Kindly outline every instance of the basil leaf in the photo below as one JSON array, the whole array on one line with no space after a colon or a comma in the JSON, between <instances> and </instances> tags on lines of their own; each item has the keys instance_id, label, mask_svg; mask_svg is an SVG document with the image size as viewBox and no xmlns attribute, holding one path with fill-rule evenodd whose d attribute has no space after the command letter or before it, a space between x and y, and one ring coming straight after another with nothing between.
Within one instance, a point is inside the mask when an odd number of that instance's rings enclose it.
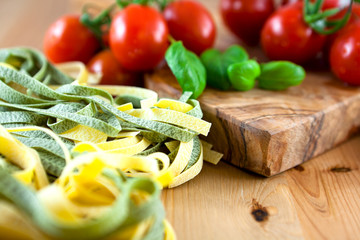
<instances>
[{"instance_id":1,"label":"basil leaf","mask_svg":"<svg viewBox=\"0 0 360 240\"><path fill-rule=\"evenodd\" d=\"M249 59L249 57L245 49L240 46L236 45L233 45L228 48L227 48L223 54L222 59L223 63L226 68L227 69L229 65L234 64L232 63L237 63L245 61Z\"/></svg>"},{"instance_id":2,"label":"basil leaf","mask_svg":"<svg viewBox=\"0 0 360 240\"><path fill-rule=\"evenodd\" d=\"M232 64L242 62L248 60L248 55L245 50L241 47L237 45L233 45L228 48L223 54L219 50L213 49L206 50L201 56L201 59L206 69L207 73L207 84L212 87L222 90L228 90L231 86L230 80L229 80L227 72L228 67Z\"/></svg>"},{"instance_id":3,"label":"basil leaf","mask_svg":"<svg viewBox=\"0 0 360 240\"><path fill-rule=\"evenodd\" d=\"M252 89L255 85L255 80L260 74L261 73L260 66L256 61L252 60L248 60L240 63L236 63L229 66L227 70L230 81L234 89L241 91L246 91Z\"/></svg>"},{"instance_id":4,"label":"basil leaf","mask_svg":"<svg viewBox=\"0 0 360 240\"><path fill-rule=\"evenodd\" d=\"M210 49L203 52L200 57L206 69L207 75L207 84L212 87L222 90L228 90L231 86L226 73L226 67L225 69L223 63L222 59L222 55L220 51L215 49Z\"/></svg>"},{"instance_id":5,"label":"basil leaf","mask_svg":"<svg viewBox=\"0 0 360 240\"><path fill-rule=\"evenodd\" d=\"M206 84L206 71L198 56L191 52L185 49L182 42L178 41L171 44L171 46L166 50L165 58L171 70L175 76L181 87L184 92L189 91L193 92L192 98L198 98L201 94L205 88Z\"/></svg>"},{"instance_id":6,"label":"basil leaf","mask_svg":"<svg viewBox=\"0 0 360 240\"><path fill-rule=\"evenodd\" d=\"M291 86L295 86L301 84L304 79L306 74L304 69L300 66L291 62L285 61L274 61L267 63L261 64L261 74L258 78L259 82L259 87L264 89L273 90L282 90L286 89Z\"/></svg>"}]
</instances>

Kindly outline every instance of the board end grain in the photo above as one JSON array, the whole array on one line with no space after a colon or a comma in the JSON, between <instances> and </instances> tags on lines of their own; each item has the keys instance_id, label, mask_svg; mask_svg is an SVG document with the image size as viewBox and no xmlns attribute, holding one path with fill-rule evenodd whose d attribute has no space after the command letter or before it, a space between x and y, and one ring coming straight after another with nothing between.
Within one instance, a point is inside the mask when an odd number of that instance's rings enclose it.
<instances>
[{"instance_id":1,"label":"board end grain","mask_svg":"<svg viewBox=\"0 0 360 240\"><path fill-rule=\"evenodd\" d=\"M267 91L256 88L248 92L230 91L221 91L209 88L205 90L199 100L204 113L204 119L212 123L212 127L210 133L206 139L214 145L214 149L224 154L224 160L238 167L244 168L265 176L271 176L296 166L328 150L349 138L360 128L360 89L343 86L328 73L315 73L309 72L303 84L284 91ZM176 98L181 95L181 89L168 68L157 69L154 73L146 76L145 83L146 87L158 92L160 97L171 97Z\"/></svg>"}]
</instances>

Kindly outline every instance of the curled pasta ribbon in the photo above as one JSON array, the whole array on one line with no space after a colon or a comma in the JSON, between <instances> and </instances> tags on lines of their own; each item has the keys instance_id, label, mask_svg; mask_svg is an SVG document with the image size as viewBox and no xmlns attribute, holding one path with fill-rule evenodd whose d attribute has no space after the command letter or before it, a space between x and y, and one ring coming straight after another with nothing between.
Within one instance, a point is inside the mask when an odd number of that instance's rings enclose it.
<instances>
[{"instance_id":1,"label":"curled pasta ribbon","mask_svg":"<svg viewBox=\"0 0 360 240\"><path fill-rule=\"evenodd\" d=\"M87 70L85 65L81 62L67 62L65 63L56 64L56 68L63 72L65 72L70 76L74 78L76 80L71 84L80 85L86 85L90 83L93 84L97 84L99 81L102 75L90 73Z\"/></svg>"},{"instance_id":2,"label":"curled pasta ribbon","mask_svg":"<svg viewBox=\"0 0 360 240\"><path fill-rule=\"evenodd\" d=\"M154 104L156 104L158 98L158 94L155 92L151 90L137 87L123 86L113 86L97 85L92 86L94 87L109 92L110 94L114 96L125 95L136 96L140 98L141 100L140 99L141 108L145 109L154 106Z\"/></svg>"},{"instance_id":3,"label":"curled pasta ribbon","mask_svg":"<svg viewBox=\"0 0 360 240\"><path fill-rule=\"evenodd\" d=\"M55 133L48 129L41 127L34 126L30 126L28 127L9 128L6 129L7 132L14 132L33 131L37 130L42 131L46 133L52 137L59 145L62 150L64 154L64 158L67 163L69 163L71 160L71 156L69 151L66 146L62 141ZM11 138L11 135L10 136Z\"/></svg>"},{"instance_id":4,"label":"curled pasta ribbon","mask_svg":"<svg viewBox=\"0 0 360 240\"><path fill-rule=\"evenodd\" d=\"M135 96L141 99L139 109L134 109L131 102L117 106L117 109L137 118L158 122L162 122L177 126L206 136L210 129L211 124L201 119L186 113L194 109L194 106L188 103L176 100L166 98L158 100L158 95L153 91L146 89L134 87L114 86L106 86L96 85L95 87L108 92L114 96ZM172 142L179 148L176 155L168 168L162 170L167 170L168 174L174 176L169 183L170 176L165 178L166 174L159 176L158 172L154 170L145 169L146 165L144 161L152 161L145 158L142 159L142 167L141 172L137 169L133 169L129 168L125 171L128 176L133 176L141 174L146 175L158 176L158 179L169 179L167 180L162 180L162 186L175 187L195 177L201 170L203 163L203 158L215 164L221 159L222 155L212 150L212 145L202 141L200 144L194 145L194 140L187 142ZM131 136L121 139L117 139L108 141L104 141L105 137L90 129L87 129L87 134L91 136L97 136L99 137L84 138L76 144L72 151L81 153L86 152L108 153L125 154L131 156L142 153L150 146L155 144L145 138L138 135ZM78 82L84 82L85 80L78 78ZM173 152L176 148L171 148L169 152ZM72 129L74 134L79 131ZM170 142L165 142L165 146L171 143ZM119 135L121 138L122 131ZM79 72L78 76L82 76ZM78 134L84 136L86 134ZM205 147L201 146L205 143ZM197 155L193 155L196 151Z\"/></svg>"},{"instance_id":5,"label":"curled pasta ribbon","mask_svg":"<svg viewBox=\"0 0 360 240\"><path fill-rule=\"evenodd\" d=\"M120 168L126 175L131 177L138 176L146 176L153 177L161 183L163 187L175 187L190 180L200 173L203 163L203 149L200 143L199 155L196 158L196 164L185 170L189 163L194 149L194 141L180 143L178 151L174 160L171 164L168 156L161 152L156 152L146 156L132 155L130 151L118 154L113 153L118 152L120 148L117 144L122 142L123 146L131 143L132 139L136 139L136 137L130 137L132 138L118 140L118 142L113 141L106 143L97 144L91 143L78 143L73 149L74 152L89 152L94 154L108 164L114 167ZM128 149L137 148L139 144L135 140L133 147L124 147ZM134 152L141 152L142 150L138 148L140 150ZM161 171L159 166L162 166Z\"/></svg>"},{"instance_id":6,"label":"curled pasta ribbon","mask_svg":"<svg viewBox=\"0 0 360 240\"><path fill-rule=\"evenodd\" d=\"M203 165L203 148L201 144L199 144L200 148L199 155L195 163L189 168L185 169L188 165L191 158L191 154L194 149L194 145L193 141L188 143L174 141L167 143L166 145L169 149L171 151L175 150L178 146L179 151L171 165L171 169L175 174L173 181L169 185L169 189L180 185L192 179L200 173Z\"/></svg>"},{"instance_id":7,"label":"curled pasta ribbon","mask_svg":"<svg viewBox=\"0 0 360 240\"><path fill-rule=\"evenodd\" d=\"M193 109L193 106L187 103L178 101L177 100L162 98L164 99L161 99L156 103L153 105L156 107L164 109L170 109L179 112L186 113Z\"/></svg>"},{"instance_id":8,"label":"curled pasta ribbon","mask_svg":"<svg viewBox=\"0 0 360 240\"><path fill-rule=\"evenodd\" d=\"M84 152L89 152L102 151L108 153L121 153L125 154L132 155L139 153L145 150L151 143L150 141L149 141L145 138L140 139L139 137L135 136L133 137L124 138L120 139L96 144L89 142L82 142L78 144L74 147L72 151L81 153Z\"/></svg>"},{"instance_id":9,"label":"curled pasta ribbon","mask_svg":"<svg viewBox=\"0 0 360 240\"><path fill-rule=\"evenodd\" d=\"M23 49L1 50L1 60L12 64L15 68L0 63L0 76L6 81L0 81L1 95L0 104L1 122L7 129L1 132L1 161L3 166L0 170L0 194L21 211L8 212L0 217L0 231L11 229L12 236L37 237L34 239L104 239L142 239L151 236L155 239L175 239L172 229L164 219L165 214L160 197L160 182L164 187L173 183L175 169L182 169L180 173L188 171L199 160L198 143L193 142L191 153L186 155L187 165L177 159L181 166L175 168L167 154L160 152L163 142L170 137L187 143L197 134L188 129L150 120L140 119L124 113L135 108L148 109L155 107L159 109L171 103L164 101L159 104L157 94L150 90L128 87L111 87L106 91L86 86L94 76L88 72L82 63L59 65L61 70L73 76L75 81L51 65L39 51ZM175 109L181 111L192 111L193 116L199 116L193 108L198 111L200 107L178 103ZM24 228L20 228L11 221L17 219L16 214L26 214ZM74 147L74 143L78 144L77 149L85 149L81 155L70 155L70 149ZM185 147L180 147L171 156L184 152ZM49 84L59 84L64 86L56 87L48 87ZM1 221L4 215L7 221ZM119 95L115 100L113 96Z\"/></svg>"},{"instance_id":10,"label":"curled pasta ribbon","mask_svg":"<svg viewBox=\"0 0 360 240\"><path fill-rule=\"evenodd\" d=\"M182 127L196 132L207 136L211 126L211 123L205 121L187 114L180 112L172 110L166 109L153 108L151 109L132 109L125 112L131 115L143 119L163 122L168 123Z\"/></svg>"},{"instance_id":11,"label":"curled pasta ribbon","mask_svg":"<svg viewBox=\"0 0 360 240\"><path fill-rule=\"evenodd\" d=\"M141 161L142 158L138 158L122 155L94 153L89 153L77 157L69 164L65 168L62 174L56 182L50 187L43 189L38 195L42 202L59 221L76 224L92 219L96 219L110 209L117 196L121 194L114 183L103 174L105 169L112 171L116 174L116 169L125 169L130 166L134 169L141 169L145 170L156 171L157 163L151 164L148 160L145 167ZM130 225L117 232L113 233L108 239L141 239L146 235L148 230L154 223L153 216L149 216L136 225ZM140 206L147 201L149 195L144 191L139 190L133 192L130 196L135 204ZM173 229L165 219L164 223L164 239L172 240L176 239ZM164 165L168 164L164 161Z\"/></svg>"},{"instance_id":12,"label":"curled pasta ribbon","mask_svg":"<svg viewBox=\"0 0 360 240\"><path fill-rule=\"evenodd\" d=\"M86 126L82 125L78 125L58 135L60 136L70 140L81 142L84 141L88 141L96 143L99 143L106 142L108 136L104 133L96 129Z\"/></svg>"},{"instance_id":13,"label":"curled pasta ribbon","mask_svg":"<svg viewBox=\"0 0 360 240\"><path fill-rule=\"evenodd\" d=\"M40 189L48 185L48 180L44 168L42 167L40 159L36 151L26 146L19 141L12 137L6 129L0 125L0 152L5 158L13 164L21 168L21 170L13 173L14 177L15 177L25 184L35 189Z\"/></svg>"},{"instance_id":14,"label":"curled pasta ribbon","mask_svg":"<svg viewBox=\"0 0 360 240\"><path fill-rule=\"evenodd\" d=\"M5 129L0 124L0 137L3 144L0 145L0 152L8 159L20 166L29 162L30 170L26 168L15 173L14 176L28 186L28 171L33 171L33 177L44 176L46 180L42 183L41 178L35 178L35 187L39 187L36 196L48 212L51 218L49 226L51 230L47 230L49 221L42 221L42 230L51 235L68 236L61 228L67 229L72 225L71 229L77 226L81 226L102 217L112 210L114 203L123 193L119 185L126 184L126 180L119 181L119 171L135 170L159 173L168 169L170 163L166 154L160 153L154 153L147 156L130 156L122 154L104 153L89 153L80 155L68 161L60 177L53 184L48 184L45 173L35 151L27 147L15 139L9 132L40 130L47 132L49 130L36 127ZM150 209L153 205L146 205L152 191L145 190L149 185L144 185L138 185L130 192L129 197L135 208L139 207L139 210L131 210L125 219L141 219L141 221L132 223L133 220L124 220L118 230L109 235L106 239L143 239L158 221L157 210L152 211L154 215L146 215L147 210L141 210L143 205ZM0 218L0 233L9 234L26 239L35 239L29 236L36 236L36 239L49 239L25 218L21 217L22 213L0 201L0 209L5 208L3 217L8 220L13 219L14 224ZM160 220L164 230L163 239L172 240L176 239L173 229L166 220ZM20 232L18 223L24 227ZM52 132L51 136L60 141ZM37 161L38 166L34 166L33 161ZM159 169L159 161L164 168ZM156 204L161 204L160 198ZM44 217L43 213L37 213ZM57 226L60 230L54 230ZM153 231L159 231L155 227ZM136 214L135 218L131 214ZM116 177L109 178L111 175ZM121 209L126 212L129 210ZM64 152L68 151L64 148ZM137 177L136 173L133 177Z\"/></svg>"},{"instance_id":15,"label":"curled pasta ribbon","mask_svg":"<svg viewBox=\"0 0 360 240\"><path fill-rule=\"evenodd\" d=\"M0 66L2 66L15 70L17 69L13 66L9 64L2 62L0 62Z\"/></svg>"},{"instance_id":16,"label":"curled pasta ribbon","mask_svg":"<svg viewBox=\"0 0 360 240\"><path fill-rule=\"evenodd\" d=\"M122 171L129 177L147 176L155 179L164 187L169 185L172 181L174 174L169 171L170 160L168 156L161 152L157 152L147 155L149 156L134 155L144 150L148 144L143 145L144 139L140 141L135 135L134 137L127 138L113 141L102 144L97 144L86 142L80 143L75 146L72 151L80 153L88 152L88 154L80 155L79 158L83 156L86 158L94 154L97 158L101 158L105 163L114 168L120 169ZM62 172L66 172L66 167ZM130 144L134 144L131 147Z\"/></svg>"},{"instance_id":17,"label":"curled pasta ribbon","mask_svg":"<svg viewBox=\"0 0 360 240\"><path fill-rule=\"evenodd\" d=\"M210 163L215 165L219 163L223 156L223 154L216 151L212 150L213 145L203 140L201 140L202 145L204 149L204 160Z\"/></svg>"}]
</instances>

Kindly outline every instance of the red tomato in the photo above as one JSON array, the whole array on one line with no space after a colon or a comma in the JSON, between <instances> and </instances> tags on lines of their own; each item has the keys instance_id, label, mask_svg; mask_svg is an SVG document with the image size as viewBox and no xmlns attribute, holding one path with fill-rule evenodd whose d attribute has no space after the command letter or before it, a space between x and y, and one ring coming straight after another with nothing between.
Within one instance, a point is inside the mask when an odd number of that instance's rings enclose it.
<instances>
[{"instance_id":1,"label":"red tomato","mask_svg":"<svg viewBox=\"0 0 360 240\"><path fill-rule=\"evenodd\" d=\"M85 63L92 57L95 52L99 47L99 43L96 38L85 26L81 24L79 20L80 16L76 15L67 15L69 16L64 16L59 19L50 26L45 35L44 42L44 50L45 54L50 61L54 63L57 63L69 61L81 61Z\"/></svg>"},{"instance_id":2,"label":"red tomato","mask_svg":"<svg viewBox=\"0 0 360 240\"><path fill-rule=\"evenodd\" d=\"M282 6L293 3L298 1L300 0L281 0L279 5Z\"/></svg>"},{"instance_id":3,"label":"red tomato","mask_svg":"<svg viewBox=\"0 0 360 240\"><path fill-rule=\"evenodd\" d=\"M100 84L109 85L122 85L137 86L142 85L138 74L124 69L118 62L110 50L107 49L102 51L96 55L91 59L87 65L88 71L95 73L101 73L102 75L100 82Z\"/></svg>"},{"instance_id":4,"label":"red tomato","mask_svg":"<svg viewBox=\"0 0 360 240\"><path fill-rule=\"evenodd\" d=\"M322 10L331 9L331 8L335 8L339 7L342 3L341 4L341 0L326 0L323 2L322 9ZM315 1L316 0L312 1L315 2Z\"/></svg>"},{"instance_id":5,"label":"red tomato","mask_svg":"<svg viewBox=\"0 0 360 240\"><path fill-rule=\"evenodd\" d=\"M355 21L359 16L360 18L360 4L353 3L352 7L352 11L351 16L349 20L349 23L351 23ZM338 20L343 18L347 12L348 10L348 6L347 6L339 12L333 16L330 17L331 20Z\"/></svg>"},{"instance_id":6,"label":"red tomato","mask_svg":"<svg viewBox=\"0 0 360 240\"><path fill-rule=\"evenodd\" d=\"M255 45L259 43L261 29L268 18L273 12L275 7L274 6L273 0L221 0L221 11L222 17L225 23L231 31L248 45Z\"/></svg>"},{"instance_id":7,"label":"red tomato","mask_svg":"<svg viewBox=\"0 0 360 240\"><path fill-rule=\"evenodd\" d=\"M352 11L353 15L354 15L358 18L360 18L360 4L358 3L353 3Z\"/></svg>"},{"instance_id":8,"label":"red tomato","mask_svg":"<svg viewBox=\"0 0 360 240\"><path fill-rule=\"evenodd\" d=\"M346 28L346 27L343 28L333 34L329 35L326 41L325 48L324 50L327 55L333 43L338 36L341 35ZM349 25L350 25L356 21L360 18L360 4L354 3L353 2L352 9L352 13L350 18L346 26ZM330 19L334 20L338 20L344 17L348 9L346 8L344 8L344 9L334 16L333 15Z\"/></svg>"},{"instance_id":9,"label":"red tomato","mask_svg":"<svg viewBox=\"0 0 360 240\"><path fill-rule=\"evenodd\" d=\"M163 14L166 21L168 25L170 33L176 40L181 40L186 48L196 53L197 54L201 54L205 50L213 46L215 40L216 34L216 29L214 21L211 15L204 6L197 2L189 0L183 0L170 3L165 9Z\"/></svg>"},{"instance_id":10,"label":"red tomato","mask_svg":"<svg viewBox=\"0 0 360 240\"><path fill-rule=\"evenodd\" d=\"M335 41L331 47L330 54L330 62L331 68L334 73L337 77L343 81L352 85L360 85L360 19L345 28L341 35L338 36Z\"/></svg>"},{"instance_id":11,"label":"red tomato","mask_svg":"<svg viewBox=\"0 0 360 240\"><path fill-rule=\"evenodd\" d=\"M164 19L160 13L152 7L133 4L120 11L113 19L110 29L110 46L114 55L121 65L130 70L134 70L139 71L152 69L159 64L164 57L165 52L168 46L168 28Z\"/></svg>"},{"instance_id":12,"label":"red tomato","mask_svg":"<svg viewBox=\"0 0 360 240\"><path fill-rule=\"evenodd\" d=\"M101 39L104 46L109 47L109 33L106 33L102 35L102 39Z\"/></svg>"},{"instance_id":13,"label":"red tomato","mask_svg":"<svg viewBox=\"0 0 360 240\"><path fill-rule=\"evenodd\" d=\"M339 0L325 0L323 3L322 8L323 10L339 7L339 5L341 1ZM282 0L281 3L281 5L292 4L290 3L299 2L303 0ZM313 0L310 2L314 2L317 0Z\"/></svg>"},{"instance_id":14,"label":"red tomato","mask_svg":"<svg viewBox=\"0 0 360 240\"><path fill-rule=\"evenodd\" d=\"M277 60L288 60L300 64L305 62L316 56L323 46L325 41L325 36L320 35L315 32L303 21L302 8L302 3L294 3L283 7L278 10L268 19L263 28L261 34L261 43L264 51L269 58Z\"/></svg>"}]
</instances>

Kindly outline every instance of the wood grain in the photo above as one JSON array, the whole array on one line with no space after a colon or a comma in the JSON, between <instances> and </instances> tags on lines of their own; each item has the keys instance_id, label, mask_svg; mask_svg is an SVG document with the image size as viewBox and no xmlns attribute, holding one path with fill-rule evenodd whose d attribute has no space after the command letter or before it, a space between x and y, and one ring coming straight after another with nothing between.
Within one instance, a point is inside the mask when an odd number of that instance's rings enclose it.
<instances>
[{"instance_id":1,"label":"wood grain","mask_svg":"<svg viewBox=\"0 0 360 240\"><path fill-rule=\"evenodd\" d=\"M236 169L222 163L217 166L213 166L207 165L202 174L194 180L185 185L181 186L177 189L164 191L163 197L166 209L176 208L172 211L168 212L168 218L173 223L180 239L235 239L236 234L241 239L278 239L283 238L302 239L302 229L297 214L293 211L294 204L284 178L278 177L267 179L247 173L237 171ZM199 229L207 229L203 232ZM199 194L200 191L206 194Z\"/></svg>"},{"instance_id":2,"label":"wood grain","mask_svg":"<svg viewBox=\"0 0 360 240\"><path fill-rule=\"evenodd\" d=\"M179 239L293 239L360 239L360 218L358 214L360 207L359 199L360 195L359 169L360 149L356 148L360 143L360 137L356 137L335 149L284 173L268 178L238 170L221 162L217 167L206 163L201 174L192 181L175 189L165 190L163 196L168 218L175 228Z\"/></svg>"},{"instance_id":3,"label":"wood grain","mask_svg":"<svg viewBox=\"0 0 360 240\"><path fill-rule=\"evenodd\" d=\"M265 178L255 174L237 169L225 163L221 163L217 166L206 164L198 177L191 181L177 188L164 190L162 196L168 219L174 227L179 240L195 240L204 239L208 240L271 239L360 239L360 179L360 135L357 136L329 151L304 163L293 169L269 178ZM7 22L0 29L0 47L25 45L41 49L41 40L48 24L61 15L68 12L76 12L79 5L75 1L39 0L30 1L24 0L0 0L0 22ZM219 19L216 8L218 1L206 0L202 1L216 14L214 18ZM222 44L232 44L236 39L230 38L221 41L217 40ZM224 28L219 28L220 34L228 34ZM227 147L227 142L223 140L223 148ZM331 120L341 123L340 119ZM30 29L22 31L25 26ZM213 124L218 124L215 119Z\"/></svg>"},{"instance_id":4,"label":"wood grain","mask_svg":"<svg viewBox=\"0 0 360 240\"><path fill-rule=\"evenodd\" d=\"M344 85L328 71L320 70L316 71L307 71L307 76L305 80L300 86L292 87L285 91L268 91L257 89L245 92L233 91L220 91L215 89L207 88L199 99L203 110L205 119L213 123L210 134L206 140L214 144L215 149L223 153L225 160L236 166L247 169L265 176L272 176L302 163L336 146L350 137L360 129L360 89ZM160 96L173 97L178 97L181 90L174 77L167 68L161 68L146 77L145 86L158 92ZM206 2L212 11L219 30L216 46L219 49L224 49L234 43L242 44L227 31L222 24L216 5L217 1ZM268 61L259 47L249 47L242 45L247 48L251 57L263 61ZM312 65L319 64L315 60ZM341 118L341 125L337 120Z\"/></svg>"},{"instance_id":5,"label":"wood grain","mask_svg":"<svg viewBox=\"0 0 360 240\"><path fill-rule=\"evenodd\" d=\"M302 165L300 169L288 172L286 177L292 194L295 200L295 207L303 228L306 229L305 236L309 239L358 239L360 235L360 215L359 217L360 205L359 199L360 193L360 170L360 149L351 147L360 144L360 139L358 137L341 146L337 152L329 153L323 155L319 158Z\"/></svg>"},{"instance_id":6,"label":"wood grain","mask_svg":"<svg viewBox=\"0 0 360 240\"><path fill-rule=\"evenodd\" d=\"M328 150L352 136L358 129L360 125L360 89L344 86L329 73L324 72L318 73L309 71L305 80L300 86L290 88L285 91L268 91L257 89L245 92L231 91L221 91L207 88L199 99L204 113L204 119L213 123L210 133L206 140L214 144L215 149L223 153L225 160L238 167L245 168L265 176L272 176L304 162ZM163 97L177 97L181 94L179 86L170 71L166 68L157 70L152 74L147 76L145 83L147 87L156 91ZM337 120L341 118L341 125Z\"/></svg>"}]
</instances>

